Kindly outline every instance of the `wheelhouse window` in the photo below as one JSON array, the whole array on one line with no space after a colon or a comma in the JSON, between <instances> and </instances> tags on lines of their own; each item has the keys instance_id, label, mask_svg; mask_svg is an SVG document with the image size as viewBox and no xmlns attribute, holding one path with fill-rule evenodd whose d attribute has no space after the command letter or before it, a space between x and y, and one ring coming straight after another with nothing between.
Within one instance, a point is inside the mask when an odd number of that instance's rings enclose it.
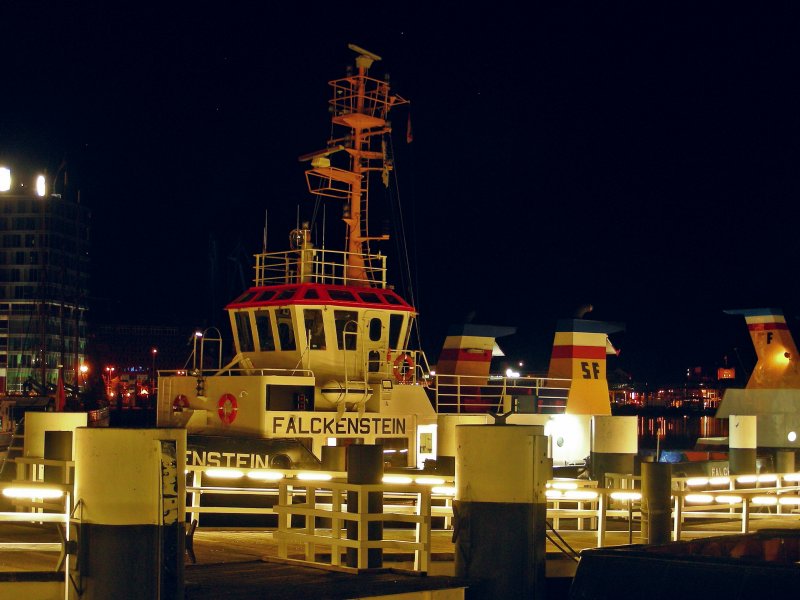
<instances>
[{"instance_id":1,"label":"wheelhouse window","mask_svg":"<svg viewBox=\"0 0 800 600\"><path fill-rule=\"evenodd\" d=\"M347 301L357 301L356 297L351 293L345 290L328 290L328 294L332 300Z\"/></svg>"},{"instance_id":2,"label":"wheelhouse window","mask_svg":"<svg viewBox=\"0 0 800 600\"><path fill-rule=\"evenodd\" d=\"M389 332L389 348L399 348L399 342L403 324L403 315L395 314L390 315Z\"/></svg>"},{"instance_id":3,"label":"wheelhouse window","mask_svg":"<svg viewBox=\"0 0 800 600\"><path fill-rule=\"evenodd\" d=\"M284 300L292 298L296 292L296 288L290 288L284 290L277 294L274 300Z\"/></svg>"},{"instance_id":4,"label":"wheelhouse window","mask_svg":"<svg viewBox=\"0 0 800 600\"><path fill-rule=\"evenodd\" d=\"M275 342L272 327L272 321L270 311L266 310L255 311L256 328L261 351L275 351Z\"/></svg>"},{"instance_id":5,"label":"wheelhouse window","mask_svg":"<svg viewBox=\"0 0 800 600\"><path fill-rule=\"evenodd\" d=\"M293 322L291 311L285 308L276 310L276 320L280 346L280 350L285 351L291 351L296 350L296 345Z\"/></svg>"},{"instance_id":6,"label":"wheelhouse window","mask_svg":"<svg viewBox=\"0 0 800 600\"><path fill-rule=\"evenodd\" d=\"M380 304L382 299L377 294L373 293L360 292L359 295L362 300L367 303L371 303Z\"/></svg>"},{"instance_id":7,"label":"wheelhouse window","mask_svg":"<svg viewBox=\"0 0 800 600\"><path fill-rule=\"evenodd\" d=\"M275 296L275 291L271 290L265 290L260 293L255 299L255 301L268 301Z\"/></svg>"},{"instance_id":8,"label":"wheelhouse window","mask_svg":"<svg viewBox=\"0 0 800 600\"><path fill-rule=\"evenodd\" d=\"M356 311L352 311L336 310L334 313L338 349L355 350L357 345L358 315Z\"/></svg>"},{"instance_id":9,"label":"wheelhouse window","mask_svg":"<svg viewBox=\"0 0 800 600\"><path fill-rule=\"evenodd\" d=\"M375 317L370 319L369 324L369 337L370 341L376 342L381 339L382 331L382 323L380 318Z\"/></svg>"},{"instance_id":10,"label":"wheelhouse window","mask_svg":"<svg viewBox=\"0 0 800 600\"><path fill-rule=\"evenodd\" d=\"M235 315L236 324L239 343L240 352L252 352L254 349L254 345L252 333L249 316L249 311L237 311Z\"/></svg>"},{"instance_id":11,"label":"wheelhouse window","mask_svg":"<svg viewBox=\"0 0 800 600\"><path fill-rule=\"evenodd\" d=\"M304 321L310 349L315 350L326 350L326 344L322 310L316 309L306 309L304 312Z\"/></svg>"},{"instance_id":12,"label":"wheelhouse window","mask_svg":"<svg viewBox=\"0 0 800 600\"><path fill-rule=\"evenodd\" d=\"M235 301L235 303L242 303L250 301L256 294L256 292L250 291L249 290L243 294L238 298Z\"/></svg>"}]
</instances>

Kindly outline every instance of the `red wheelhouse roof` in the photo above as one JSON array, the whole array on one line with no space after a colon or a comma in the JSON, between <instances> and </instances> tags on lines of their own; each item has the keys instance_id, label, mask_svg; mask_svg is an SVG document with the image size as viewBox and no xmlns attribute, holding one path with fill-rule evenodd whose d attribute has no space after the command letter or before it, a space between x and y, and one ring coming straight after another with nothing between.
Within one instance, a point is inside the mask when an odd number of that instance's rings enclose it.
<instances>
[{"instance_id":1,"label":"red wheelhouse roof","mask_svg":"<svg viewBox=\"0 0 800 600\"><path fill-rule=\"evenodd\" d=\"M301 304L306 305L334 305L359 308L381 308L391 310L415 312L415 309L395 292L389 289L372 288L308 283L252 287L226 306L226 309L234 309Z\"/></svg>"}]
</instances>

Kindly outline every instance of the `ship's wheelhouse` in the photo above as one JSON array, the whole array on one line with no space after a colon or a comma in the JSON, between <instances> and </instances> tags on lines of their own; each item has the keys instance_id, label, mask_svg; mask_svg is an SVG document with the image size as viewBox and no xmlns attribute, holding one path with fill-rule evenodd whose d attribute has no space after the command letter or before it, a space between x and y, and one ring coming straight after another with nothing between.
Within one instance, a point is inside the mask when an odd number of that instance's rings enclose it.
<instances>
[{"instance_id":1,"label":"ship's wheelhouse","mask_svg":"<svg viewBox=\"0 0 800 600\"><path fill-rule=\"evenodd\" d=\"M416 311L392 290L304 283L293 285L253 287L226 307L229 313L236 351L243 365L252 368L308 369L320 380L334 376L339 380L343 371L351 381L377 382L391 370L392 356L406 349Z\"/></svg>"}]
</instances>

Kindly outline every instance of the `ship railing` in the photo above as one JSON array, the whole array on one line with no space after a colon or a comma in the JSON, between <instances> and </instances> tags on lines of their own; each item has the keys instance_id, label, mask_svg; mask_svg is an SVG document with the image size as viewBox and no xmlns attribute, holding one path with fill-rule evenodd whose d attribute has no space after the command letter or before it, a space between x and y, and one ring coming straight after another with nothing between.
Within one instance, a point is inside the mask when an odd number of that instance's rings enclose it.
<instances>
[{"instance_id":1,"label":"ship railing","mask_svg":"<svg viewBox=\"0 0 800 600\"><path fill-rule=\"evenodd\" d=\"M330 84L333 89L333 96L329 102L336 116L356 113L370 116L383 120L390 107L408 102L397 96L390 95L390 87L386 81L373 78L366 75L355 75L353 76L331 81Z\"/></svg>"},{"instance_id":2,"label":"ship railing","mask_svg":"<svg viewBox=\"0 0 800 600\"><path fill-rule=\"evenodd\" d=\"M438 413L469 413L510 412L532 414L559 414L564 413L571 380L541 376L503 376L495 375L485 376L437 374L432 377L432 387L435 399L435 406Z\"/></svg>"},{"instance_id":3,"label":"ship railing","mask_svg":"<svg viewBox=\"0 0 800 600\"><path fill-rule=\"evenodd\" d=\"M250 368L240 367L238 368L228 368L221 370L213 369L193 370L159 370L159 377L197 377L222 376L290 376L313 377L313 371L307 369L297 368Z\"/></svg>"},{"instance_id":4,"label":"ship railing","mask_svg":"<svg viewBox=\"0 0 800 600\"><path fill-rule=\"evenodd\" d=\"M395 349L384 355L379 356L374 360L367 359L367 371L372 381L377 376L383 380L387 379L392 381L394 385L422 385L428 387L432 384L432 378L430 366L423 351L411 349Z\"/></svg>"},{"instance_id":5,"label":"ship railing","mask_svg":"<svg viewBox=\"0 0 800 600\"><path fill-rule=\"evenodd\" d=\"M367 285L387 288L387 273L386 256L379 254L354 253L343 251L319 249L299 249L289 251L259 254L255 255L255 275L254 282L256 286L308 283L343 285ZM349 257L358 255L364 266L359 276L353 276L353 269L348 269Z\"/></svg>"},{"instance_id":6,"label":"ship railing","mask_svg":"<svg viewBox=\"0 0 800 600\"><path fill-rule=\"evenodd\" d=\"M54 572L63 571L67 555L70 551L70 528L72 520L73 502L73 485L74 461L47 459L36 457L17 457L15 461L17 465L17 475L14 480L0 485L0 492L11 504L16 511L0 511L0 523L27 523L45 529L55 523L58 541L40 541L32 542L3 540L0 544L0 552L58 552ZM54 478L48 471L48 478L55 481L44 481L45 469L54 469L59 476Z\"/></svg>"}]
</instances>

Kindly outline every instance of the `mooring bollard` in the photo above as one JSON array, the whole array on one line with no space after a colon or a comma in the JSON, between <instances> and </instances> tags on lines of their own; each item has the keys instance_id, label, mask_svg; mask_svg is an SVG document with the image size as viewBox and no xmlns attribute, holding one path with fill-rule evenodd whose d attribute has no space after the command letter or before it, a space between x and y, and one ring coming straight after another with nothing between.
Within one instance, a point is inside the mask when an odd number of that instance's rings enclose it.
<instances>
[{"instance_id":1,"label":"mooring bollard","mask_svg":"<svg viewBox=\"0 0 800 600\"><path fill-rule=\"evenodd\" d=\"M454 504L455 575L477 581L480 597L513 600L525 598L541 599L545 597L545 536L546 508L545 486L552 473L552 463L547 457L547 440L542 426L502 425L458 425L456 429L456 493Z\"/></svg>"},{"instance_id":2,"label":"mooring bollard","mask_svg":"<svg viewBox=\"0 0 800 600\"><path fill-rule=\"evenodd\" d=\"M186 450L186 429L131 429L88 427L75 430L75 490L77 526L78 556L70 559L70 577L81 600L107 600L111 598L135 598L145 600L178 600L184 597L185 499L184 475Z\"/></svg>"},{"instance_id":3,"label":"mooring bollard","mask_svg":"<svg viewBox=\"0 0 800 600\"><path fill-rule=\"evenodd\" d=\"M671 538L671 467L670 463L644 462L641 464L642 482L641 517L641 537L644 542L650 544L657 544L669 542Z\"/></svg>"},{"instance_id":4,"label":"mooring bollard","mask_svg":"<svg viewBox=\"0 0 800 600\"><path fill-rule=\"evenodd\" d=\"M742 474L751 474L756 472L757 442L757 417L752 415L730 415L729 420L729 470L731 475Z\"/></svg>"},{"instance_id":5,"label":"mooring bollard","mask_svg":"<svg viewBox=\"0 0 800 600\"><path fill-rule=\"evenodd\" d=\"M378 484L382 483L384 469L382 445L353 445L347 447L347 484ZM367 511L371 514L379 514L383 512L383 494L379 492L369 492L367 500ZM367 568L382 568L382 548L372 548L367 550ZM367 523L367 537L368 541L381 540L383 535L383 523L378 521ZM348 491L347 496L347 510L351 513L359 513L358 492ZM348 548L346 554L346 563L348 567L358 568L358 548ZM354 521L347 521L347 539L352 540L358 539L358 523Z\"/></svg>"}]
</instances>

